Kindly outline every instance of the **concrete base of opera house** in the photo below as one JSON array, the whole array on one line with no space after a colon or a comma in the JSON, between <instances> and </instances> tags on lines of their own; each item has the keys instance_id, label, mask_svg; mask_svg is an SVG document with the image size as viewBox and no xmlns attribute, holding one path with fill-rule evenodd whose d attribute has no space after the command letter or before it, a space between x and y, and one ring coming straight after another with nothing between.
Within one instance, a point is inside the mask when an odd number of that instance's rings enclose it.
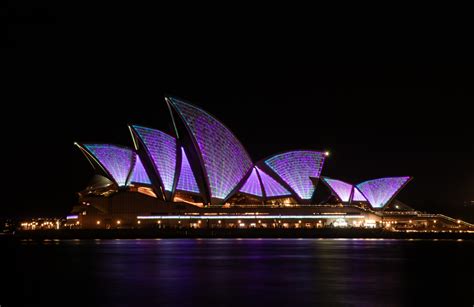
<instances>
[{"instance_id":1,"label":"concrete base of opera house","mask_svg":"<svg viewBox=\"0 0 474 307\"><path fill-rule=\"evenodd\" d=\"M357 229L381 229L385 231L451 232L468 231L474 231L474 225L442 215L421 213L417 211L378 211L364 206L336 204L330 205L298 205L280 206L238 205L227 207L201 207L183 202L165 202L140 193L123 191L107 197L99 196L82 197L79 205L74 207L63 227L73 229L157 229L161 230L182 229L210 229L214 230L223 229L267 229L272 233L269 229L310 229L347 228L353 231Z\"/></svg>"}]
</instances>

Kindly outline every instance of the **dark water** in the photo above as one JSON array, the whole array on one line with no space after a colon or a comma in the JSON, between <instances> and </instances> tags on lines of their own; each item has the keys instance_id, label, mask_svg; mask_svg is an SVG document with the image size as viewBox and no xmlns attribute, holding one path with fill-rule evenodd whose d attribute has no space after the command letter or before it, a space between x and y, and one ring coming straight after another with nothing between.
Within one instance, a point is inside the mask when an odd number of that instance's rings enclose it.
<instances>
[{"instance_id":1,"label":"dark water","mask_svg":"<svg viewBox=\"0 0 474 307\"><path fill-rule=\"evenodd\" d=\"M432 306L474 306L474 241L465 241L294 239L191 239L167 240L76 240L11 242L2 247L2 252L8 259L2 262L3 285L0 300L1 307L27 304L36 305L88 306L95 305L120 306L313 306L319 305L390 306L409 305Z\"/></svg>"}]
</instances>

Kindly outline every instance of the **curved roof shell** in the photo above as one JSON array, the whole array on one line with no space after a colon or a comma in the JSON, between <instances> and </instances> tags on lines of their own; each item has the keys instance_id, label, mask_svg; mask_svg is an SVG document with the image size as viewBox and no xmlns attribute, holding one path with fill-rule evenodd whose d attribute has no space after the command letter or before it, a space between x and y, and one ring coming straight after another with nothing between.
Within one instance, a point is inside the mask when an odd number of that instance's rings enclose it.
<instances>
[{"instance_id":1,"label":"curved roof shell","mask_svg":"<svg viewBox=\"0 0 474 307\"><path fill-rule=\"evenodd\" d=\"M147 173L137 154L131 148L108 144L76 144L96 168L97 165L105 175L120 187L127 186L132 182L136 183L147 184L151 183Z\"/></svg>"},{"instance_id":2,"label":"curved roof shell","mask_svg":"<svg viewBox=\"0 0 474 307\"><path fill-rule=\"evenodd\" d=\"M159 177L164 190L169 192L173 191L174 182L175 182L177 154L177 144L175 138L159 130L149 128L135 125L131 126L131 127L136 134L140 139L145 148L146 153L153 165L154 170Z\"/></svg>"},{"instance_id":3,"label":"curved roof shell","mask_svg":"<svg viewBox=\"0 0 474 307\"><path fill-rule=\"evenodd\" d=\"M248 154L245 149L235 136L229 129L213 116L201 109L190 104L174 98L169 98L168 101L172 108L177 111L185 126L192 140L193 145L198 153L205 175L206 183L211 198L223 201L231 196L232 194L251 169L253 164Z\"/></svg>"},{"instance_id":4,"label":"curved roof shell","mask_svg":"<svg viewBox=\"0 0 474 307\"><path fill-rule=\"evenodd\" d=\"M308 150L290 151L274 155L254 165L246 150L232 132L216 118L198 107L174 98L166 98L171 112L177 138L158 130L135 125L130 127L135 145L135 150L125 147L108 144L76 144L92 164L119 187L127 186L131 183L150 185L164 198L170 200L177 190L201 195L205 203L222 204L238 191L264 199L291 196L303 202L311 200L315 192L315 185L320 177L326 156L324 152ZM412 178L407 176L381 178L363 182L355 186L340 180L323 177L323 181L342 202L367 201L374 208L384 208ZM178 126L183 135L178 136Z\"/></svg>"},{"instance_id":5,"label":"curved roof shell","mask_svg":"<svg viewBox=\"0 0 474 307\"><path fill-rule=\"evenodd\" d=\"M319 178L323 167L326 155L324 152L303 150L297 151L290 151L275 155L265 160L264 164L268 167L286 183L301 200L310 200L315 192L315 184L311 178Z\"/></svg>"},{"instance_id":6,"label":"curved roof shell","mask_svg":"<svg viewBox=\"0 0 474 307\"><path fill-rule=\"evenodd\" d=\"M403 177L391 177L375 179L363 182L357 185L357 188L367 200L373 208L382 208L392 200L398 193L412 178L408 176Z\"/></svg>"}]
</instances>

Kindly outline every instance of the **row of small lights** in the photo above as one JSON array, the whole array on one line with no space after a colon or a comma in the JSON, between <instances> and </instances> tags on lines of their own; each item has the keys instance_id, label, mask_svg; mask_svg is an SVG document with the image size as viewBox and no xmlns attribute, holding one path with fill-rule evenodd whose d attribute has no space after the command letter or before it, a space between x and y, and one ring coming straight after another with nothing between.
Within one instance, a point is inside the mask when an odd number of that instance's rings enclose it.
<instances>
[{"instance_id":1,"label":"row of small lights","mask_svg":"<svg viewBox=\"0 0 474 307\"><path fill-rule=\"evenodd\" d=\"M461 220L458 220L456 221L458 225L459 224L461 223ZM437 222L437 220L433 220L433 223L436 224ZM413 223L413 221L411 220L409 220L409 223Z\"/></svg>"},{"instance_id":2,"label":"row of small lights","mask_svg":"<svg viewBox=\"0 0 474 307\"><path fill-rule=\"evenodd\" d=\"M161 220L158 220L157 223L160 224L161 224ZM201 224L201 220L198 220L197 223L200 224ZM300 220L297 222L301 224L303 222ZM221 220L218 220L218 223L221 224ZM238 223L240 223L243 221L239 220L238 219ZM261 220L258 220L258 223L262 223ZM141 221L137 221L138 224L141 224ZM120 224L120 220L119 221L118 219L117 224ZM318 223L322 223L321 219L320 221L319 219ZM100 221L97 221L97 224L100 224ZM181 223L181 221L178 221L178 223ZM278 221L278 223L281 223L281 221Z\"/></svg>"},{"instance_id":3,"label":"row of small lights","mask_svg":"<svg viewBox=\"0 0 474 307\"><path fill-rule=\"evenodd\" d=\"M121 223L121 220L117 220L116 223L118 225L122 224ZM97 225L100 225L102 221L98 220L96 222ZM137 221L137 224L141 224L141 220ZM157 223L160 224L161 224L161 220L158 220ZM199 224L201 224L201 220L200 220L196 222ZM218 220L219 225L220 224L222 223L221 220ZM320 219L318 222L319 224L323 222ZM301 224L302 222L303 221L299 220L298 223ZM238 223L240 223L243 221L239 220L238 219ZM258 220L258 223L262 223L261 220ZM278 223L281 223L281 220L279 220ZM181 223L181 221L178 221L178 223ZM79 222L76 222L76 224L79 224Z\"/></svg>"},{"instance_id":4,"label":"row of small lights","mask_svg":"<svg viewBox=\"0 0 474 307\"><path fill-rule=\"evenodd\" d=\"M119 225L121 224L121 220L117 220L115 224ZM102 221L98 220L96 222L97 225L100 225ZM437 222L437 220L433 220L433 223L436 224ZM457 223L460 224L461 222L461 220L457 220ZM158 220L157 223L160 224L161 224L161 220ZM389 225L392 223L390 222L384 222ZM413 221L409 219L409 223L413 223ZM303 221L299 220L298 223L301 224L302 222ZM202 224L201 223L200 219L197 223L200 224ZM221 220L218 220L218 223L221 224ZM141 224L141 221L137 221L138 224ZM320 221L319 219L318 223L322 223L321 219ZM241 223L241 220L238 220L238 223ZM261 223L261 220L258 220L258 223ZM25 223L21 225L26 227ZM37 225L37 223L32 223L33 225ZM281 223L280 219L277 223ZM178 223L181 223L181 221L178 221ZM76 224L79 224L79 222L76 222ZM27 225L30 226L29 222ZM53 224L51 223L50 223L51 225ZM396 222L391 222L394 223ZM43 224L42 225L43 227Z\"/></svg>"}]
</instances>

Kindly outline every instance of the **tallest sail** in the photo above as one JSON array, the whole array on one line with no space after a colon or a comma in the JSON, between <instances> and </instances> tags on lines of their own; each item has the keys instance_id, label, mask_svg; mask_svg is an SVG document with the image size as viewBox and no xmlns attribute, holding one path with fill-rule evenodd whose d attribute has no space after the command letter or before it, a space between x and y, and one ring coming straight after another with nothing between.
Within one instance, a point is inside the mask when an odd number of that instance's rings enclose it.
<instances>
[{"instance_id":1,"label":"tallest sail","mask_svg":"<svg viewBox=\"0 0 474 307\"><path fill-rule=\"evenodd\" d=\"M237 186L251 169L253 164L246 150L239 141L228 128L215 118L203 110L185 102L173 98L169 98L170 104L177 112L184 123L191 137L206 177L206 184L209 190L211 198L223 200L228 198Z\"/></svg>"}]
</instances>

